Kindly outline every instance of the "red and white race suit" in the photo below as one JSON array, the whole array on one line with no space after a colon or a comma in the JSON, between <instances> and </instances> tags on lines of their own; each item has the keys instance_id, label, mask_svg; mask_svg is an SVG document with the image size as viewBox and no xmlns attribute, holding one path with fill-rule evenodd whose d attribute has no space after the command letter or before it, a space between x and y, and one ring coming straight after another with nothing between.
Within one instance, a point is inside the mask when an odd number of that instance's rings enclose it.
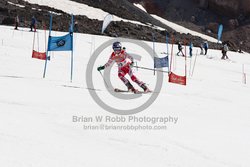
<instances>
[{"instance_id":1,"label":"red and white race suit","mask_svg":"<svg viewBox=\"0 0 250 167\"><path fill-rule=\"evenodd\" d=\"M131 80L135 82L140 86L145 83L138 80L136 76L134 75L132 70L130 66L131 62L133 62L133 57L129 55L129 54L124 51L126 50L121 50L121 52L117 54L114 51L111 55L108 61L104 66L105 66L105 68L109 66L115 61L118 66L118 77L123 81L126 86L128 82L129 82L127 78L125 78L125 75L128 74L131 78Z\"/></svg>"}]
</instances>

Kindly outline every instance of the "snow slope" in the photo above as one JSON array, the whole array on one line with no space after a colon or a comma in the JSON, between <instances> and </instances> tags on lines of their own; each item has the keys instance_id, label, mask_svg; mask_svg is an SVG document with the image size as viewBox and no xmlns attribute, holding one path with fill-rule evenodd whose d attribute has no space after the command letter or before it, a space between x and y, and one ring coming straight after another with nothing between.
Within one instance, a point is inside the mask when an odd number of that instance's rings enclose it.
<instances>
[{"instance_id":1,"label":"snow slope","mask_svg":"<svg viewBox=\"0 0 250 167\"><path fill-rule=\"evenodd\" d=\"M168 77L164 74L164 83L158 98L150 107L134 116L152 118L156 117L163 118L167 117L178 118L177 122L158 123L152 124L148 122L109 122L101 121L105 125L127 125L136 126L157 125L160 130L86 130L84 126L101 124L94 122L73 122L73 116L79 116L95 118L95 116L110 116L116 118L121 116L109 113L96 104L90 95L86 83L86 66L94 49L111 38L100 36L94 36L86 34L74 34L74 61L73 82L69 83L70 67L70 54L66 52L53 53L48 68L46 79L42 78L44 61L31 58L33 34L26 29L14 32L13 27L0 26L0 93L0 165L6 167L25 167L29 166L42 167L73 167L119 166L170 167L249 167L250 145L250 138L249 134L250 122L249 112L250 84L242 84L242 64L245 63L245 71L248 78L250 71L250 54L227 53L232 62L220 60L221 52L216 50L208 50L208 56L198 55L193 76L189 76L189 64L191 59L194 64L195 57L188 59L188 86L182 86L166 82ZM114 107L132 108L144 102L151 94L147 94L138 99L129 101L119 100L112 96L106 91L104 83L100 75L95 69L106 62L111 51L111 45L99 55L94 67L94 87L99 90L97 94L108 104ZM138 54L143 56L138 65L152 68L152 60L143 48L130 43L123 43L128 52ZM155 84L156 78L151 71L141 70L135 70L135 74L152 88ZM183 57L176 57L174 61L174 67L179 74L183 74ZM121 88L125 88L117 76L115 66L111 71L113 78L111 78L112 84ZM43 30L38 30L40 47L40 51L43 51L44 35ZM166 52L166 44L156 43L156 53ZM52 35L60 35L65 33L54 31ZM194 48L194 55L198 52L199 48ZM153 43L146 42L150 47ZM174 46L175 54L178 48Z\"/></svg>"},{"instance_id":2,"label":"snow slope","mask_svg":"<svg viewBox=\"0 0 250 167\"><path fill-rule=\"evenodd\" d=\"M104 18L108 13L100 9L96 8L80 3L68 0L59 0L61 1L55 0L24 0L26 1L33 4L37 4L51 7L56 9L61 10L69 14L78 15L82 15L86 16L91 19L103 20ZM113 20L114 21L121 21L130 22L134 24L138 24L146 26L149 26L147 25L137 21L129 20L122 18L119 17L114 15ZM163 29L164 28L158 27L155 28Z\"/></svg>"}]
</instances>

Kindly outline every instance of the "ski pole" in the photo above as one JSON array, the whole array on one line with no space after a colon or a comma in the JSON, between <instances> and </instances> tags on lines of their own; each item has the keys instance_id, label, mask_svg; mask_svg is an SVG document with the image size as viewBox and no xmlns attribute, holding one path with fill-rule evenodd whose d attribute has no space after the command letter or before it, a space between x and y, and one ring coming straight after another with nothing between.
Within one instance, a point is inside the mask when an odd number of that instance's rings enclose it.
<instances>
[{"instance_id":1,"label":"ski pole","mask_svg":"<svg viewBox=\"0 0 250 167\"><path fill-rule=\"evenodd\" d=\"M159 71L158 72L168 73L168 71L159 70L145 67L137 66L133 66L133 67L146 70L157 71L155 72Z\"/></svg>"},{"instance_id":2,"label":"ski pole","mask_svg":"<svg viewBox=\"0 0 250 167\"><path fill-rule=\"evenodd\" d=\"M102 76L102 77L107 88L109 87L102 73L100 72L102 71L99 71L101 76Z\"/></svg>"}]
</instances>

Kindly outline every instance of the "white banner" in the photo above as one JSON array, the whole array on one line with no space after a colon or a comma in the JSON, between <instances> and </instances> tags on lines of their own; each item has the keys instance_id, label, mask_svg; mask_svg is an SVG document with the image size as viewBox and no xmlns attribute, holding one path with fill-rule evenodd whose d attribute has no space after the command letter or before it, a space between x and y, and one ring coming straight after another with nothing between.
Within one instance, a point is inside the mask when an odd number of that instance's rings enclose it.
<instances>
[{"instance_id":1,"label":"white banner","mask_svg":"<svg viewBox=\"0 0 250 167\"><path fill-rule=\"evenodd\" d=\"M102 34L104 32L107 27L113 19L113 15L109 14L105 16L102 27Z\"/></svg>"}]
</instances>

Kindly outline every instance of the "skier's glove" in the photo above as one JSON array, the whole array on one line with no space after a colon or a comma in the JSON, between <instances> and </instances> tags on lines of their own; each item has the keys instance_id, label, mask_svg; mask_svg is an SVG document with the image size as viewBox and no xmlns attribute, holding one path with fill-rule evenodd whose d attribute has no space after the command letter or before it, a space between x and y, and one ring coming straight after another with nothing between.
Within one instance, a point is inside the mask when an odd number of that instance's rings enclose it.
<instances>
[{"instance_id":1,"label":"skier's glove","mask_svg":"<svg viewBox=\"0 0 250 167\"><path fill-rule=\"evenodd\" d=\"M134 66L134 62L133 61L130 63L130 67L133 67Z\"/></svg>"},{"instance_id":2,"label":"skier's glove","mask_svg":"<svg viewBox=\"0 0 250 167\"><path fill-rule=\"evenodd\" d=\"M105 66L100 66L96 69L99 71L106 69L105 68Z\"/></svg>"}]
</instances>

